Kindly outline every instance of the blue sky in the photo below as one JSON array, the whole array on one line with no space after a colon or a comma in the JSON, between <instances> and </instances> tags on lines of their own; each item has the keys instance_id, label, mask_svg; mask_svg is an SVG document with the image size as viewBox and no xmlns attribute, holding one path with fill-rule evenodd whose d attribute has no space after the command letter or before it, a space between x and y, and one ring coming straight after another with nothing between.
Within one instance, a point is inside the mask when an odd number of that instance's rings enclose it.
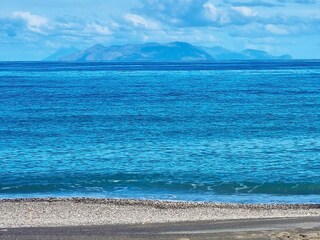
<instances>
[{"instance_id":1,"label":"blue sky","mask_svg":"<svg viewBox=\"0 0 320 240\"><path fill-rule=\"evenodd\" d=\"M97 43L105 45L152 42L186 41L195 45L214 46L222 46L237 51L248 48L264 50L276 55L288 53L295 58L320 58L320 0L199 0L0 0L0 60L41 60L56 50L72 46L81 49L86 48Z\"/></svg>"}]
</instances>

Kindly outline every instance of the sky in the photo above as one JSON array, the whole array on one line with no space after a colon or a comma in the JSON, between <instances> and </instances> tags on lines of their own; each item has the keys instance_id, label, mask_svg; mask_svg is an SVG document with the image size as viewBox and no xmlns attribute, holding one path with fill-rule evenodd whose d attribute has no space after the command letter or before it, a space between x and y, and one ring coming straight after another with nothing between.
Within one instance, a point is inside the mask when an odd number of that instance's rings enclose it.
<instances>
[{"instance_id":1,"label":"sky","mask_svg":"<svg viewBox=\"0 0 320 240\"><path fill-rule=\"evenodd\" d=\"M192 44L210 47L221 46L237 52L247 48L267 51L273 55L289 54L298 59L320 59L320 0L0 0L0 61L34 61L43 59L58 49L72 47L84 49L98 43L107 46L111 45L132 44L151 42L165 43L175 41L184 41Z\"/></svg>"}]
</instances>

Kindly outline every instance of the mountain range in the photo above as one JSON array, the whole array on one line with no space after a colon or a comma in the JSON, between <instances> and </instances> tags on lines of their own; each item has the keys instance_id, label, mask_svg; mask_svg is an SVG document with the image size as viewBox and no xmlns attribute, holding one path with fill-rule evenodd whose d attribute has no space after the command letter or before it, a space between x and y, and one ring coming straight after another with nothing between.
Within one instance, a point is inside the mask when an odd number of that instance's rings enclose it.
<instances>
[{"instance_id":1,"label":"mountain range","mask_svg":"<svg viewBox=\"0 0 320 240\"><path fill-rule=\"evenodd\" d=\"M185 42L172 42L167 44L151 43L139 44L117 45L106 47L100 44L95 45L84 50L79 50L75 48L69 48L61 49L44 59L44 61L75 61L79 62L96 61L132 62L136 61L147 62L176 62L203 61L226 60L282 60L293 59L290 55L273 56L264 51L250 49L246 49L240 52L236 52L217 46L211 48L207 47L195 46Z\"/></svg>"}]
</instances>

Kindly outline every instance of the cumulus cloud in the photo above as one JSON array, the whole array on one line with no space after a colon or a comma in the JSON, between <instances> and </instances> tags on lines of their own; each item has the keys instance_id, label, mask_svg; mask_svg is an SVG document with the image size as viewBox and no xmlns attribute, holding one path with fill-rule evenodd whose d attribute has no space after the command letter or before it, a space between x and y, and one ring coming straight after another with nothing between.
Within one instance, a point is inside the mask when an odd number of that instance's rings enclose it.
<instances>
[{"instance_id":1,"label":"cumulus cloud","mask_svg":"<svg viewBox=\"0 0 320 240\"><path fill-rule=\"evenodd\" d=\"M286 35L290 33L288 29L287 30L285 26L279 26L272 24L268 24L264 26L266 27L265 28L268 32L278 35Z\"/></svg>"},{"instance_id":2,"label":"cumulus cloud","mask_svg":"<svg viewBox=\"0 0 320 240\"><path fill-rule=\"evenodd\" d=\"M314 17L311 19L304 19L300 16L292 16L275 12L268 15L264 15L260 13L261 9L257 8L263 6L277 6L287 0L277 0L271 1L268 5L264 0L260 1L254 0L250 1L238 0L236 1L227 0L141 0L140 4L131 10L118 17L111 17L105 22L91 21L74 16L51 19L38 15L29 12L19 11L14 12L8 17L0 19L1 24L0 28L10 37L25 36L32 39L32 34L43 35L53 38L70 39L81 41L81 39L115 39L134 39L143 41L156 39L155 33L162 37L167 35L167 39L174 35L173 32L178 32L185 28L190 29L182 32L191 32L191 28L197 31L205 31L204 28L212 28L211 35L215 32L222 30L230 35L239 34L237 35L246 34L253 37L259 36L263 37L267 34L279 35L287 35L294 34L300 31L305 33L309 30L313 32L317 31L320 27L314 27L319 21ZM306 4L315 1L307 0L295 0L298 2Z\"/></svg>"},{"instance_id":3,"label":"cumulus cloud","mask_svg":"<svg viewBox=\"0 0 320 240\"><path fill-rule=\"evenodd\" d=\"M256 37L268 35L272 34L276 36L302 33L307 34L308 32L313 33L319 29L316 23L319 15L315 11L313 15L299 14L299 12L285 12L285 6L297 4L309 4L319 2L320 0L296 0L286 4L287 0L280 0L262 1L253 0L249 1L239 0L235 1L231 0L155 0L142 0L140 7L134 9L129 13L133 16L140 16L136 20L136 26L141 25L147 26L147 23L153 20L157 22L164 29L197 28L212 27L217 29L222 29L231 35L235 32L239 34L242 32L248 36ZM268 7L273 9L265 12L260 7ZM247 29L252 29L252 32L248 32Z\"/></svg>"},{"instance_id":4,"label":"cumulus cloud","mask_svg":"<svg viewBox=\"0 0 320 240\"><path fill-rule=\"evenodd\" d=\"M245 17L253 17L257 16L257 12L249 7L243 6L238 6L236 7L232 6L231 9L239 13Z\"/></svg>"},{"instance_id":5,"label":"cumulus cloud","mask_svg":"<svg viewBox=\"0 0 320 240\"><path fill-rule=\"evenodd\" d=\"M29 13L31 12L26 12L18 11L12 13L12 19L16 19L20 20L25 21L27 28L31 31L41 33L43 28L48 26L48 19L44 17L37 15Z\"/></svg>"},{"instance_id":6,"label":"cumulus cloud","mask_svg":"<svg viewBox=\"0 0 320 240\"><path fill-rule=\"evenodd\" d=\"M45 34L45 33L48 28L48 19L44 17L26 12L19 11L11 13L8 17L0 17L0 36L4 37L3 34L6 34L7 37L25 37L26 41L32 39L32 35L36 35L36 36Z\"/></svg>"},{"instance_id":7,"label":"cumulus cloud","mask_svg":"<svg viewBox=\"0 0 320 240\"><path fill-rule=\"evenodd\" d=\"M216 21L218 18L219 14L219 10L210 2L207 2L203 4L204 12L205 18L206 16L209 20Z\"/></svg>"},{"instance_id":8,"label":"cumulus cloud","mask_svg":"<svg viewBox=\"0 0 320 240\"><path fill-rule=\"evenodd\" d=\"M92 35L96 34L100 35L104 35L109 36L107 35L112 35L112 33L110 29L109 28L109 27L101 25L102 24L94 23L89 23L89 25L88 23L84 29L85 31L86 32L94 34Z\"/></svg>"},{"instance_id":9,"label":"cumulus cloud","mask_svg":"<svg viewBox=\"0 0 320 240\"><path fill-rule=\"evenodd\" d=\"M136 14L131 14L129 13L124 16L125 20L126 20L130 23L137 27L143 27L147 29L152 29L150 30L158 29L159 27L159 26L155 21L149 20L148 20L145 18Z\"/></svg>"},{"instance_id":10,"label":"cumulus cloud","mask_svg":"<svg viewBox=\"0 0 320 240\"><path fill-rule=\"evenodd\" d=\"M222 26L230 23L231 21L229 14L214 6L211 2L206 2L203 6L202 5L203 9L201 13L204 18L206 19L205 24L207 25L211 25Z\"/></svg>"},{"instance_id":11,"label":"cumulus cloud","mask_svg":"<svg viewBox=\"0 0 320 240\"><path fill-rule=\"evenodd\" d=\"M97 21L87 21L83 19L76 17L70 17L66 16L68 17L62 17L52 20L50 35L70 36L79 37L79 38L84 37L91 37L93 38L103 36L109 36L113 34L111 24L101 22Z\"/></svg>"},{"instance_id":12,"label":"cumulus cloud","mask_svg":"<svg viewBox=\"0 0 320 240\"><path fill-rule=\"evenodd\" d=\"M141 16L146 16L151 19L155 19L163 23L168 25L184 27L191 26L201 25L208 20L203 18L202 14L204 10L203 5L208 1L204 0L142 0L141 3L141 7L132 10Z\"/></svg>"},{"instance_id":13,"label":"cumulus cloud","mask_svg":"<svg viewBox=\"0 0 320 240\"><path fill-rule=\"evenodd\" d=\"M257 11L247 6L231 6L215 5L213 1L209 0L147 0L143 0L140 8L133 9L133 12L138 14L143 17L145 16L151 19L155 19L160 22L169 26L180 27L198 27L205 26L220 27L231 24L242 24L248 21L248 19L257 16Z\"/></svg>"},{"instance_id":14,"label":"cumulus cloud","mask_svg":"<svg viewBox=\"0 0 320 240\"><path fill-rule=\"evenodd\" d=\"M79 14L71 16L66 13L51 18L26 11L15 11L4 16L0 17L0 42L12 42L16 40L22 42L43 43L57 47L71 44L79 47L79 42L84 46L89 46L94 43L117 44L152 41L164 42L173 41L188 41L192 43L209 43L217 42L224 43L225 39L249 39L256 41L270 37L281 38L311 34L319 36L320 28L319 0L223 0L137 0L138 4L133 7L114 15L103 15L102 12L93 14L89 17Z\"/></svg>"},{"instance_id":15,"label":"cumulus cloud","mask_svg":"<svg viewBox=\"0 0 320 240\"><path fill-rule=\"evenodd\" d=\"M76 17L60 17L55 19L51 19L31 13L31 12L16 11L4 17L0 17L0 40L2 43L11 44L19 42L23 45L33 44L49 48L58 48L72 45L79 46L79 44L84 44L89 45L98 42L105 42L113 36L112 24L108 25L108 22L90 21Z\"/></svg>"}]
</instances>

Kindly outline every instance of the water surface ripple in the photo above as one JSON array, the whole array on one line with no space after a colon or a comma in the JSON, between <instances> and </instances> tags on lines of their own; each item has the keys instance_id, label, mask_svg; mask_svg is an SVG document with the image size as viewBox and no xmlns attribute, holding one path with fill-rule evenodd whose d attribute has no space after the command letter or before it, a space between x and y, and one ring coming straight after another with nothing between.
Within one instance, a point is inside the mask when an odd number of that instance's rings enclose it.
<instances>
[{"instance_id":1,"label":"water surface ripple","mask_svg":"<svg viewBox=\"0 0 320 240\"><path fill-rule=\"evenodd\" d=\"M81 196L123 198L145 198L156 199L260 203L267 202L320 202L320 61L280 61L273 62L160 63L74 63L0 62L0 198L55 196Z\"/></svg>"}]
</instances>

